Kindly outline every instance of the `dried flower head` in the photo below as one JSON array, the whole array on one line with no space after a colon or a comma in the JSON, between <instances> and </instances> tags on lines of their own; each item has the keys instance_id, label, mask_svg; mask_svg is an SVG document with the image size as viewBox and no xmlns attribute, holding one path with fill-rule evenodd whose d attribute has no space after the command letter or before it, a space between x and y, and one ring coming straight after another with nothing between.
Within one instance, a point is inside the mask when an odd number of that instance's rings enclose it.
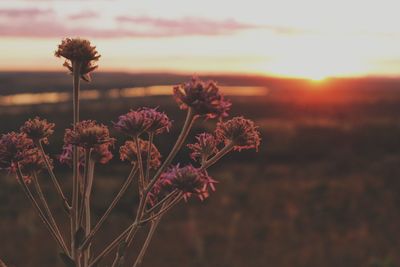
<instances>
[{"instance_id":1,"label":"dried flower head","mask_svg":"<svg viewBox=\"0 0 400 267\"><path fill-rule=\"evenodd\" d=\"M58 48L55 52L55 57L61 57L65 58L64 66L73 72L75 64L80 67L79 72L82 79L86 81L90 81L90 72L94 71L98 66L94 64L101 57L96 50L96 47L91 45L90 41L84 39L76 38L65 38L58 47Z\"/></svg>"},{"instance_id":2,"label":"dried flower head","mask_svg":"<svg viewBox=\"0 0 400 267\"><path fill-rule=\"evenodd\" d=\"M192 150L192 152L189 156L194 160L199 159L203 161L207 160L209 157L218 152L217 146L219 142L218 141L212 134L206 133L202 133L196 136L197 142L198 143L191 144L187 144L188 148Z\"/></svg>"},{"instance_id":3,"label":"dried flower head","mask_svg":"<svg viewBox=\"0 0 400 267\"><path fill-rule=\"evenodd\" d=\"M216 135L218 139L225 142L225 144L233 142L235 150L241 151L243 149L248 149L255 148L257 151L261 140L259 132L253 121L246 119L242 117L236 117L232 119L225 122L220 122L217 124Z\"/></svg>"},{"instance_id":4,"label":"dried flower head","mask_svg":"<svg viewBox=\"0 0 400 267\"><path fill-rule=\"evenodd\" d=\"M42 141L47 144L48 142L48 137L52 135L54 131L55 124L54 123L50 123L45 119L41 119L38 117L33 118L35 119L30 119L24 123L24 124L20 129L20 131L26 134L28 138L30 138L35 142Z\"/></svg>"},{"instance_id":5,"label":"dried flower head","mask_svg":"<svg viewBox=\"0 0 400 267\"><path fill-rule=\"evenodd\" d=\"M31 148L33 149L28 149L23 151L22 154L21 161L18 163L24 176L25 183L26 182L30 182L34 174L34 173L38 173L46 169L46 164L44 159L41 154L37 148ZM46 154L46 157L52 169L52 161Z\"/></svg>"},{"instance_id":6,"label":"dried flower head","mask_svg":"<svg viewBox=\"0 0 400 267\"><path fill-rule=\"evenodd\" d=\"M184 83L173 88L174 97L181 109L192 108L196 115L205 116L208 118L219 118L228 116L227 112L229 111L231 105L230 101L224 99L223 95L220 92L218 87L216 83L212 81L204 82L197 78L198 77L193 77L191 81Z\"/></svg>"},{"instance_id":7,"label":"dried flower head","mask_svg":"<svg viewBox=\"0 0 400 267\"><path fill-rule=\"evenodd\" d=\"M139 111L144 114L145 119L147 120L148 125L146 131L146 132L156 134L160 134L166 131L168 132L171 127L172 124L168 117L165 113L157 111L157 108L143 108Z\"/></svg>"},{"instance_id":8,"label":"dried flower head","mask_svg":"<svg viewBox=\"0 0 400 267\"><path fill-rule=\"evenodd\" d=\"M110 147L114 144L110 143L104 143L106 144L96 145L92 151L91 157L94 161L99 163L101 164L105 164L109 162L113 157L113 155L110 150Z\"/></svg>"},{"instance_id":9,"label":"dried flower head","mask_svg":"<svg viewBox=\"0 0 400 267\"><path fill-rule=\"evenodd\" d=\"M25 133L20 133L10 132L1 136L0 141L0 169L6 169L11 171L15 168L15 164L22 159L23 153L24 151L33 147L33 141L27 137Z\"/></svg>"},{"instance_id":10,"label":"dried flower head","mask_svg":"<svg viewBox=\"0 0 400 267\"><path fill-rule=\"evenodd\" d=\"M134 164L137 162L138 158L138 150L136 144L136 142L130 141L126 141L124 145L120 147L120 157L123 161L127 160ZM154 144L151 145L150 156L149 167L153 169L159 168L160 164L160 160L161 156L158 150ZM146 167L148 151L149 147L149 142L141 139L139 139L139 143L142 160L145 167Z\"/></svg>"},{"instance_id":11,"label":"dried flower head","mask_svg":"<svg viewBox=\"0 0 400 267\"><path fill-rule=\"evenodd\" d=\"M150 125L150 121L142 110L131 110L131 111L123 115L119 116L117 123L114 123L114 128L123 133L128 135L132 137L137 137L148 129Z\"/></svg>"},{"instance_id":12,"label":"dried flower head","mask_svg":"<svg viewBox=\"0 0 400 267\"><path fill-rule=\"evenodd\" d=\"M64 142L66 145L69 144L76 145L85 148L93 148L98 145L109 143L113 143L114 139L110 138L108 127L102 124L97 124L96 121L90 120L86 120L80 122L76 124L75 130L71 129L66 129L64 137Z\"/></svg>"},{"instance_id":13,"label":"dried flower head","mask_svg":"<svg viewBox=\"0 0 400 267\"><path fill-rule=\"evenodd\" d=\"M184 199L187 200L190 196L195 195L201 200L203 200L209 196L209 187L213 191L215 191L215 186L216 181L211 178L206 172L196 168L191 165L186 166L181 168L177 165L172 167L161 175L154 187L151 196L151 203L161 199L171 192L177 190L183 194Z\"/></svg>"}]
</instances>

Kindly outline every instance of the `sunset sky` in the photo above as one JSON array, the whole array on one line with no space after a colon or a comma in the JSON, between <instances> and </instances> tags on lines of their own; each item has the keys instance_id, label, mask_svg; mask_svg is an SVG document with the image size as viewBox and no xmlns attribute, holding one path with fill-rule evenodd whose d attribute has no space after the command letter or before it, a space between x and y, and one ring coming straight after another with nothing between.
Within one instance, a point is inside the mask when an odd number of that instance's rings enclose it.
<instances>
[{"instance_id":1,"label":"sunset sky","mask_svg":"<svg viewBox=\"0 0 400 267\"><path fill-rule=\"evenodd\" d=\"M61 61L52 55L62 37L76 36L90 38L102 56L100 63L100 71L160 71L194 73L250 73L319 79L331 76L353 76L380 75L395 76L400 74L400 1L337 0L333 1L315 0L286 0L272 1L268 0L224 1L211 0L195 1L182 0L110 1L83 0L79 1L0 1L0 70L61 70Z\"/></svg>"}]
</instances>

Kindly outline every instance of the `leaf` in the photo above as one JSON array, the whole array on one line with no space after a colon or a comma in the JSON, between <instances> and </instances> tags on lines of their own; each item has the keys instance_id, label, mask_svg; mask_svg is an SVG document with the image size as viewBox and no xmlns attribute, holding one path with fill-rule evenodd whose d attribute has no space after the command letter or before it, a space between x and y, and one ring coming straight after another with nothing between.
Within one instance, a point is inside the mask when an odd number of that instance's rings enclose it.
<instances>
[{"instance_id":1,"label":"leaf","mask_svg":"<svg viewBox=\"0 0 400 267\"><path fill-rule=\"evenodd\" d=\"M84 240L85 238L85 230L81 227L79 227L79 228L75 234L75 248L81 247L80 246Z\"/></svg>"},{"instance_id":2,"label":"leaf","mask_svg":"<svg viewBox=\"0 0 400 267\"><path fill-rule=\"evenodd\" d=\"M76 265L74 261L74 260L64 253L60 253L59 255L63 262L67 267L76 267Z\"/></svg>"}]
</instances>

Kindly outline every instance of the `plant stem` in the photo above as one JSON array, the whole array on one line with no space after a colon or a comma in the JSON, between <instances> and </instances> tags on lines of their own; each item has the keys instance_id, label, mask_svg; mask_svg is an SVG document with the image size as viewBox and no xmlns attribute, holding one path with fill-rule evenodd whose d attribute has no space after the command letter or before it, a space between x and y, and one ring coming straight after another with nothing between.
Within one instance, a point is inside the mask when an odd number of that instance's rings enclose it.
<instances>
[{"instance_id":1,"label":"plant stem","mask_svg":"<svg viewBox=\"0 0 400 267\"><path fill-rule=\"evenodd\" d=\"M145 183L145 187L147 187L147 183L149 182L150 166L151 154L152 147L154 135L154 133L149 133L149 141L148 139L149 144L147 153L146 166Z\"/></svg>"},{"instance_id":2,"label":"plant stem","mask_svg":"<svg viewBox=\"0 0 400 267\"><path fill-rule=\"evenodd\" d=\"M146 239L134 264L133 267L139 267L141 264L143 260L144 256L151 241L154 234L161 219L162 215L156 219L151 222L151 224L149 232L147 235Z\"/></svg>"},{"instance_id":3,"label":"plant stem","mask_svg":"<svg viewBox=\"0 0 400 267\"><path fill-rule=\"evenodd\" d=\"M204 162L203 163L201 167L202 170L204 170L208 168L212 165L214 164L225 155L230 152L233 148L235 143L231 142L226 145L216 154L210 159Z\"/></svg>"},{"instance_id":4,"label":"plant stem","mask_svg":"<svg viewBox=\"0 0 400 267\"><path fill-rule=\"evenodd\" d=\"M75 234L77 231L79 226L78 222L79 200L79 149L75 144L73 147L73 190L72 194L71 223L71 247L72 255L78 267L80 266L79 253L76 249L75 240ZM81 63L76 61L72 61L73 69L73 129L76 130L76 126L79 121L79 102L80 80L80 75Z\"/></svg>"},{"instance_id":5,"label":"plant stem","mask_svg":"<svg viewBox=\"0 0 400 267\"><path fill-rule=\"evenodd\" d=\"M164 203L173 197L177 195L177 193L179 194L177 189L176 189L170 193L160 201L148 210L145 211L146 214L148 214L152 212L159 207Z\"/></svg>"},{"instance_id":6,"label":"plant stem","mask_svg":"<svg viewBox=\"0 0 400 267\"><path fill-rule=\"evenodd\" d=\"M82 197L79 205L78 220L78 224L81 225L82 225L84 210L85 205L86 197L89 181L89 170L91 149L87 148L85 149L84 166L84 175L83 186Z\"/></svg>"},{"instance_id":7,"label":"plant stem","mask_svg":"<svg viewBox=\"0 0 400 267\"><path fill-rule=\"evenodd\" d=\"M91 229L91 213L90 200L93 182L94 174L94 169L95 163L94 161L90 159L90 152L89 155L88 159L89 163L88 168L89 168L88 173L88 182L84 197L85 201L85 232L87 236L90 233ZM84 267L87 267L89 263L91 245L89 244L86 249L84 253Z\"/></svg>"},{"instance_id":8,"label":"plant stem","mask_svg":"<svg viewBox=\"0 0 400 267\"><path fill-rule=\"evenodd\" d=\"M133 167L132 167L131 171L128 177L121 188L106 211L102 216L93 229L87 236L85 240L82 244L80 248L81 250L85 248L90 242L93 238L94 236L101 227L113 209L124 194L131 183L137 171L137 167L135 166Z\"/></svg>"},{"instance_id":9,"label":"plant stem","mask_svg":"<svg viewBox=\"0 0 400 267\"><path fill-rule=\"evenodd\" d=\"M48 158L47 158L44 150L41 141L37 141L36 145L39 149L42 157L44 160L46 167L54 185L58 194L62 201L63 203L64 209L70 216L70 210L71 208L66 197L65 196L59 183L52 169L49 161Z\"/></svg>"},{"instance_id":10,"label":"plant stem","mask_svg":"<svg viewBox=\"0 0 400 267\"><path fill-rule=\"evenodd\" d=\"M142 196L145 184L144 180L145 178L144 170L143 166L143 162L142 158L140 145L139 140L140 139L136 136L134 139L137 149L137 155L139 170L140 174L139 183L139 190L140 196Z\"/></svg>"},{"instance_id":11,"label":"plant stem","mask_svg":"<svg viewBox=\"0 0 400 267\"><path fill-rule=\"evenodd\" d=\"M183 196L180 192L176 197L176 198L169 202L165 203L164 204L160 211L157 212L159 213L154 214L147 218L140 221L140 224L146 223L164 214L165 213L176 204L183 198Z\"/></svg>"},{"instance_id":12,"label":"plant stem","mask_svg":"<svg viewBox=\"0 0 400 267\"><path fill-rule=\"evenodd\" d=\"M25 194L30 201L37 212L42 221L49 231L52 236L56 241L59 246L63 251L66 255L70 255L68 250L67 248L58 237L55 232L51 225L33 196L31 192L23 179L23 177L19 167L18 166L17 175L18 181L22 188Z\"/></svg>"},{"instance_id":13,"label":"plant stem","mask_svg":"<svg viewBox=\"0 0 400 267\"><path fill-rule=\"evenodd\" d=\"M109 254L125 237L130 231L133 227L136 227L134 223L133 225L131 225L126 229L105 248L89 265L89 267L93 267L100 262L103 258L105 256Z\"/></svg>"},{"instance_id":14,"label":"plant stem","mask_svg":"<svg viewBox=\"0 0 400 267\"><path fill-rule=\"evenodd\" d=\"M37 174L35 173L33 173L33 180L36 191L43 206L48 218L51 225L58 237L65 247L66 247L65 242L59 229L52 213L49 207L42 190L39 183Z\"/></svg>"}]
</instances>

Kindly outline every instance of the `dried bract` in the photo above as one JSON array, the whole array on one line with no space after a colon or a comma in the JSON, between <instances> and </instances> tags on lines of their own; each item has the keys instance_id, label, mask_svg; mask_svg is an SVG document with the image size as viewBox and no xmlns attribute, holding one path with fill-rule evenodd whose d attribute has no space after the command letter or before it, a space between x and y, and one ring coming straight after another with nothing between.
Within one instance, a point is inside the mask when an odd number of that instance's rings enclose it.
<instances>
[{"instance_id":1,"label":"dried bract","mask_svg":"<svg viewBox=\"0 0 400 267\"><path fill-rule=\"evenodd\" d=\"M209 157L218 152L217 146L219 142L218 141L212 134L206 133L202 133L196 136L197 142L198 143L191 144L187 144L188 148L192 150L192 152L189 156L194 160L199 159L202 161L207 160Z\"/></svg>"},{"instance_id":2,"label":"dried bract","mask_svg":"<svg viewBox=\"0 0 400 267\"><path fill-rule=\"evenodd\" d=\"M114 142L114 138L110 138L108 127L102 124L97 124L96 121L90 120L86 120L80 122L76 124L75 130L71 129L66 129L64 137L64 141L65 145L71 144L79 146L87 149L96 147L95 146Z\"/></svg>"},{"instance_id":3,"label":"dried bract","mask_svg":"<svg viewBox=\"0 0 400 267\"><path fill-rule=\"evenodd\" d=\"M126 141L124 145L120 147L120 157L123 161L127 160L134 164L137 162L138 158L138 150L135 142L131 141ZM154 144L152 144L150 152L150 156L149 167L153 169L159 168L160 164L160 160L161 156L158 150ZM149 142L141 139L139 139L140 150L143 163L146 168L148 151L149 147Z\"/></svg>"},{"instance_id":4,"label":"dried bract","mask_svg":"<svg viewBox=\"0 0 400 267\"><path fill-rule=\"evenodd\" d=\"M20 131L26 134L28 138L30 138L35 142L41 141L47 144L48 142L48 137L52 135L54 131L55 124L54 123L50 123L45 119L41 119L38 117L33 118L35 119L30 119L24 123L24 124L20 129Z\"/></svg>"}]
</instances>

